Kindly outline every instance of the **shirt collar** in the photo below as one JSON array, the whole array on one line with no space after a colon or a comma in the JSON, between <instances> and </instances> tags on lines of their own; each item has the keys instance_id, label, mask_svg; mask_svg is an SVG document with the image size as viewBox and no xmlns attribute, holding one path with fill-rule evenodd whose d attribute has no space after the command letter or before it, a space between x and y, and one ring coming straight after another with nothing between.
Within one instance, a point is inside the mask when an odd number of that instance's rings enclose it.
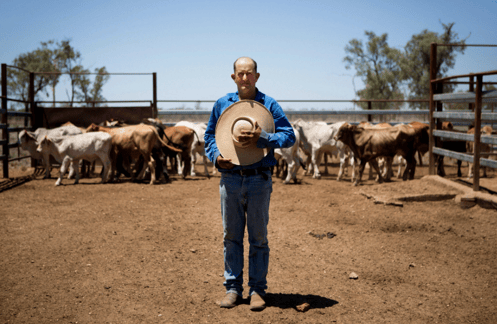
<instances>
[{"instance_id":1,"label":"shirt collar","mask_svg":"<svg viewBox=\"0 0 497 324\"><path fill-rule=\"evenodd\" d=\"M254 100L261 103L262 104L264 104L265 99L265 95L256 88L256 90L257 92ZM228 99L233 102L235 102L239 101L238 90L236 93L232 93L228 94L229 96L229 98Z\"/></svg>"}]
</instances>

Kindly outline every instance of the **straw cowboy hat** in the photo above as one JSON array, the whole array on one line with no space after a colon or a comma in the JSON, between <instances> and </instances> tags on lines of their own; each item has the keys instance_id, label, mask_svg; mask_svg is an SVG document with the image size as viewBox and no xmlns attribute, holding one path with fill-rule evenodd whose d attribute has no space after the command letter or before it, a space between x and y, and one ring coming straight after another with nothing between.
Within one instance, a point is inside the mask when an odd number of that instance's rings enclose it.
<instances>
[{"instance_id":1,"label":"straw cowboy hat","mask_svg":"<svg viewBox=\"0 0 497 324\"><path fill-rule=\"evenodd\" d=\"M242 166L249 165L260 161L269 153L270 148L258 149L255 145L243 148L237 140L242 131L251 130L255 130L255 121L265 132L274 133L275 126L273 117L269 110L263 105L258 102L251 100L241 100L226 108L217 121L215 133L216 143L221 154L224 158L231 159L231 163Z\"/></svg>"}]
</instances>

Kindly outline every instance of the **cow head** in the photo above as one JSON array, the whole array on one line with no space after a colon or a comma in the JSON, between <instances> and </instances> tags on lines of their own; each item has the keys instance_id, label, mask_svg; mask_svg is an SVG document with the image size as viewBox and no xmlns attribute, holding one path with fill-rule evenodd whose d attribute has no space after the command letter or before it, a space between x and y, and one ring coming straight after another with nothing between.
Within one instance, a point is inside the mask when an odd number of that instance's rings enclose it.
<instances>
[{"instance_id":1,"label":"cow head","mask_svg":"<svg viewBox=\"0 0 497 324\"><path fill-rule=\"evenodd\" d=\"M36 136L31 132L24 130L22 130L19 134L19 142L22 148L25 149L27 145L31 142L36 142Z\"/></svg>"},{"instance_id":2,"label":"cow head","mask_svg":"<svg viewBox=\"0 0 497 324\"><path fill-rule=\"evenodd\" d=\"M86 129L87 134L89 132L96 132L100 130L98 125L97 125L93 123Z\"/></svg>"},{"instance_id":3,"label":"cow head","mask_svg":"<svg viewBox=\"0 0 497 324\"><path fill-rule=\"evenodd\" d=\"M335 140L337 141L341 141L346 144L347 144L346 139L351 136L348 135L352 132L352 129L356 126L351 125L346 122L340 127L337 133L334 137Z\"/></svg>"},{"instance_id":4,"label":"cow head","mask_svg":"<svg viewBox=\"0 0 497 324\"><path fill-rule=\"evenodd\" d=\"M51 142L51 141L46 135L39 143L37 148L37 152L42 153L45 151L46 151L50 148L48 148Z\"/></svg>"}]
</instances>

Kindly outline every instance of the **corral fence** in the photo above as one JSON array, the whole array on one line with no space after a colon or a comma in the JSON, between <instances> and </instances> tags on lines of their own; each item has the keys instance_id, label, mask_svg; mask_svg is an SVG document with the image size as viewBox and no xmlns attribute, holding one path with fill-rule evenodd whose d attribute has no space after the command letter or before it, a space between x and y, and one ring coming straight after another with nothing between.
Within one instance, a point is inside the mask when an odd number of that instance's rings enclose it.
<instances>
[{"instance_id":1,"label":"corral fence","mask_svg":"<svg viewBox=\"0 0 497 324\"><path fill-rule=\"evenodd\" d=\"M1 106L0 110L1 118L0 130L2 131L2 137L0 143L2 150L0 157L2 164L3 178L9 178L9 163L30 158L25 152L21 152L17 137L22 130L34 130L40 127L53 128L69 122L79 127L86 127L93 123L98 124L107 120L116 119L125 120L129 123L140 123L143 119L157 116L157 73L104 73L108 75L152 75L152 83L153 95L152 100L92 101L35 101L35 79L36 75L89 74L98 74L96 73L71 73L49 72L31 72L18 67L1 64ZM8 95L8 76L7 69L15 69L27 75L29 79L29 84L27 88L27 99L16 99ZM8 108L10 103L19 103L25 106L24 111L13 111ZM98 106L101 104L116 104L121 106ZM36 161L31 160L31 165L36 167ZM18 149L15 153L11 153L10 149ZM75 107L71 104L84 105L84 106Z\"/></svg>"},{"instance_id":2,"label":"corral fence","mask_svg":"<svg viewBox=\"0 0 497 324\"><path fill-rule=\"evenodd\" d=\"M444 150L437 147L435 138L451 138L455 140L473 141L477 144L474 155L475 167L475 190L479 190L479 143L497 144L494 138L486 136L481 137L478 131L474 136L460 133L448 133L440 130L441 120L451 120L457 126L479 125L483 122L492 123L497 120L494 113L481 113L481 102L497 102L495 92L487 93L482 91L482 75L494 75L496 71L461 76L457 76L436 80L432 74L429 100L277 100L280 104L305 103L331 104L338 103L367 104L367 109L334 110L330 109L312 110L285 109L285 113L291 122L300 119L311 121L323 121L330 123L346 120L353 125L366 120L372 123L388 122L394 124L415 121L430 123L430 174L434 174L434 154L443 155L473 163L473 156ZM131 124L140 122L145 118L160 118L167 124L172 125L182 120L194 122L208 122L211 110L188 110L180 109L158 110L158 104L195 103L198 107L202 103L214 103L214 100L157 100L157 73L105 73L111 75L152 75L153 100L119 101L98 101L72 102L86 105L86 107L55 106L69 101L35 101L34 88L35 74L65 74L57 72L41 72L37 73L2 64L2 105L0 111L2 118L0 129L3 133L0 145L3 149L0 159L3 165L3 178L9 178L8 166L10 162L30 158L29 154L21 157L17 137L14 142L9 141L10 134L18 134L22 129L33 130L39 127L53 128L69 121L77 126L86 127L92 123L99 123L111 119L119 119ZM28 100L9 98L7 94L7 68L15 68L29 74ZM412 110L385 110L373 109L373 105L388 103L417 103L428 106L430 109ZM463 94L442 94L442 82L456 84L469 84L470 92ZM467 102L469 108L480 107L471 112L444 112L442 102ZM25 104L25 111L11 111L7 109L9 101ZM9 126L8 117L23 118L23 125ZM482 159L481 165L497 168L496 161ZM133 106L94 107L98 104L133 104ZM450 79L469 76L470 82L454 82ZM432 62L436 54L436 46L445 46L441 44L432 44ZM18 153L16 157L10 157L8 151L17 147ZM484 84L497 84L491 81ZM473 92L476 84L476 93ZM32 167L36 164L32 161Z\"/></svg>"},{"instance_id":3,"label":"corral fence","mask_svg":"<svg viewBox=\"0 0 497 324\"><path fill-rule=\"evenodd\" d=\"M490 123L497 122L497 113L493 113L493 104L497 102L497 90L483 91L483 84L497 84L496 82L483 82L483 76L497 75L497 71L473 73L436 79L436 69L437 47L443 46L497 47L497 45L478 45L442 44L432 43L430 51L430 100L429 119L430 123L429 162L429 174L435 174L435 154L473 163L474 170L473 191L480 191L480 179L479 172L481 166L497 168L497 161L480 157L494 155L492 152L483 154L480 152L481 144L497 145L497 136L481 136L480 130L483 122ZM472 155L439 148L441 140L474 142L474 151ZM474 135L441 130L442 120L461 122L473 126L475 130ZM443 84L469 84L469 92L443 93ZM443 103L467 103L471 112L451 111L443 111ZM492 103L492 112L482 112L482 103ZM468 78L468 81L452 81L460 78Z\"/></svg>"}]
</instances>

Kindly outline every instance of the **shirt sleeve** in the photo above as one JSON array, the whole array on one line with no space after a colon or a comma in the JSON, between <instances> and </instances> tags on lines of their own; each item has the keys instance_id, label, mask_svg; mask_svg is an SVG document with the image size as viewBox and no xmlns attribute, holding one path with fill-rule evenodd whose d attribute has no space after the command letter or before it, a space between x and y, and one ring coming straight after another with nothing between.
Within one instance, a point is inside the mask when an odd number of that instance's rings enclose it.
<instances>
[{"instance_id":1,"label":"shirt sleeve","mask_svg":"<svg viewBox=\"0 0 497 324\"><path fill-rule=\"evenodd\" d=\"M215 136L215 131L217 123L219 116L220 104L218 100L214 105L210 117L205 133L204 137L205 145L205 152L210 161L215 165L217 160L217 158L220 154L219 150L216 143Z\"/></svg>"},{"instance_id":2,"label":"shirt sleeve","mask_svg":"<svg viewBox=\"0 0 497 324\"><path fill-rule=\"evenodd\" d=\"M270 111L272 113L275 125L275 133L268 133L262 130L259 140L257 142L257 147L260 148L285 148L290 147L294 144L296 140L295 135L293 128L288 120L281 107L276 101L272 100L267 107Z\"/></svg>"}]
</instances>

